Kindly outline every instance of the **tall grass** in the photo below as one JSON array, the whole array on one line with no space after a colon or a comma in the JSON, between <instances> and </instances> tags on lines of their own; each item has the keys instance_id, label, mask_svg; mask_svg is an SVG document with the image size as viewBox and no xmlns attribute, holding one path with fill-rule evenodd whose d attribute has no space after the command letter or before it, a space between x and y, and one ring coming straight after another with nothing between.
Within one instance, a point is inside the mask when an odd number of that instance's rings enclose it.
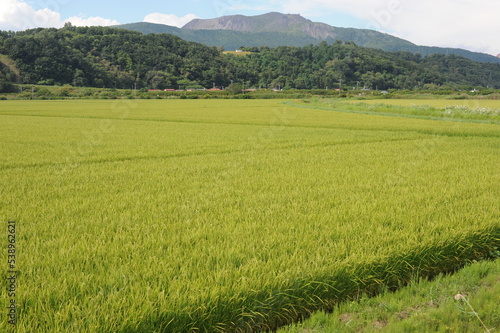
<instances>
[{"instance_id":1,"label":"tall grass","mask_svg":"<svg viewBox=\"0 0 500 333\"><path fill-rule=\"evenodd\" d=\"M366 100L362 102L356 101L343 101L331 99L318 99L310 101L306 101L306 107L317 107L322 109L356 113L417 118L426 119L457 121L500 124L500 102L497 100L465 100L459 101L445 100ZM299 105L304 104L296 102L292 104Z\"/></svg>"},{"instance_id":2,"label":"tall grass","mask_svg":"<svg viewBox=\"0 0 500 333\"><path fill-rule=\"evenodd\" d=\"M285 106L275 101L134 101L125 108L117 108L114 102L66 101L42 103L7 102L0 112L2 152L0 163L0 221L17 220L19 227L19 315L18 332L47 331L68 332L133 332L252 331L272 329L303 317L318 309L331 309L339 301L403 285L416 275L424 276L457 269L469 261L484 258L500 241L498 125L441 122L341 113ZM8 301L2 293L1 304ZM8 327L2 320L0 328Z\"/></svg>"},{"instance_id":3,"label":"tall grass","mask_svg":"<svg viewBox=\"0 0 500 333\"><path fill-rule=\"evenodd\" d=\"M498 303L500 288L498 281L500 277L500 258L495 261L483 261L474 263L452 275L439 274L432 279L415 279L407 286L395 292L385 291L376 297L370 298L362 294L358 299L340 304L331 313L317 312L305 321L282 328L278 332L309 332L313 333L332 332L436 332L443 331L481 333L497 331L500 326L500 310Z\"/></svg>"}]
</instances>

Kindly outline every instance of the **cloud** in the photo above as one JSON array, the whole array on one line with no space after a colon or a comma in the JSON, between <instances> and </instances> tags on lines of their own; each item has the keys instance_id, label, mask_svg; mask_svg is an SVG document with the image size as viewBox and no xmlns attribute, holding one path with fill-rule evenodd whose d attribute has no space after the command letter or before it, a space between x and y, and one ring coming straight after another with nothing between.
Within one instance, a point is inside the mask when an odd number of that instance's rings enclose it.
<instances>
[{"instance_id":1,"label":"cloud","mask_svg":"<svg viewBox=\"0 0 500 333\"><path fill-rule=\"evenodd\" d=\"M71 17L65 20L65 22L70 22L75 26L107 26L118 25L121 23L115 20L98 17L88 17L88 18L83 15L79 15L81 16L77 16Z\"/></svg>"},{"instance_id":2,"label":"cloud","mask_svg":"<svg viewBox=\"0 0 500 333\"><path fill-rule=\"evenodd\" d=\"M500 41L497 36L500 26L497 13L500 12L500 2L487 0L483 0L480 5L479 2L443 0L435 2L424 0L425 6L419 6L414 3L405 3L400 15L395 15L388 28L396 31L403 36L417 44L455 47L464 48L496 55L500 50Z\"/></svg>"},{"instance_id":3,"label":"cloud","mask_svg":"<svg viewBox=\"0 0 500 333\"><path fill-rule=\"evenodd\" d=\"M182 27L189 22L194 19L199 18L194 14L188 14L182 17L177 17L176 15L170 14L155 13L151 13L145 17L143 21L145 22L161 24L178 27Z\"/></svg>"},{"instance_id":4,"label":"cloud","mask_svg":"<svg viewBox=\"0 0 500 333\"><path fill-rule=\"evenodd\" d=\"M14 30L16 31L39 27L61 27L61 18L60 14L47 8L38 10L36 10L25 2L20 0L1 0L0 7L0 30Z\"/></svg>"},{"instance_id":5,"label":"cloud","mask_svg":"<svg viewBox=\"0 0 500 333\"><path fill-rule=\"evenodd\" d=\"M103 26L116 25L120 24L118 21L99 17L86 17L82 15L71 17L62 21L60 13L47 8L36 10L23 0L1 0L0 7L0 30L7 30L20 31L28 29L41 27L46 28L52 27L59 28L63 26L65 22L70 22L76 26ZM57 11L57 6L54 7Z\"/></svg>"}]
</instances>

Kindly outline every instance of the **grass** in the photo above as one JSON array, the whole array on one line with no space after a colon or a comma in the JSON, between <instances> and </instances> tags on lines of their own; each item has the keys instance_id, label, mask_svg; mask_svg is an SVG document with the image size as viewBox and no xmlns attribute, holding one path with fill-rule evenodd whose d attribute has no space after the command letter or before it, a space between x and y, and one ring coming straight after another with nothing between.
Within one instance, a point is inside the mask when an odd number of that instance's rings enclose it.
<instances>
[{"instance_id":1,"label":"grass","mask_svg":"<svg viewBox=\"0 0 500 333\"><path fill-rule=\"evenodd\" d=\"M411 99L403 99L395 100L397 99L371 100L364 100L363 103L369 105L387 105L405 107L433 107L437 108L458 107L456 106L472 108L482 107L496 109L500 108L500 100L476 100L472 99L468 100L461 100L439 99L430 99L418 100L410 98ZM356 102L349 102L352 103L358 103Z\"/></svg>"},{"instance_id":2,"label":"grass","mask_svg":"<svg viewBox=\"0 0 500 333\"><path fill-rule=\"evenodd\" d=\"M386 292L374 298L362 297L355 301L340 304L332 313L319 312L304 322L280 329L278 333L288 333L355 332L476 332L480 333L489 332L496 332L500 327L500 309L498 305L500 300L500 258L495 261L485 261L472 264L468 266L454 275L439 275L432 280L425 279L415 280L408 286L396 292Z\"/></svg>"},{"instance_id":3,"label":"grass","mask_svg":"<svg viewBox=\"0 0 500 333\"><path fill-rule=\"evenodd\" d=\"M416 276L422 277L455 270L471 261L486 258L499 242L499 133L497 124L450 122L329 111L285 105L278 101L195 100L191 101L88 101L3 101L0 113L0 221L16 220L18 224L19 285L17 295L19 320L16 332L48 331L67 332L136 332L253 331L275 328L307 316L314 310L332 310L339 302L403 286ZM1 293L0 304L8 304L7 295ZM8 326L2 319L0 331Z\"/></svg>"},{"instance_id":4,"label":"grass","mask_svg":"<svg viewBox=\"0 0 500 333\"><path fill-rule=\"evenodd\" d=\"M305 101L306 107L315 107L327 110L333 110L356 113L416 118L436 120L460 121L490 123L500 124L500 101L496 100L461 100L463 101L445 100L366 100L361 103L358 101L343 101L328 99L310 100ZM295 102L296 105L303 105L304 101L300 103Z\"/></svg>"}]
</instances>

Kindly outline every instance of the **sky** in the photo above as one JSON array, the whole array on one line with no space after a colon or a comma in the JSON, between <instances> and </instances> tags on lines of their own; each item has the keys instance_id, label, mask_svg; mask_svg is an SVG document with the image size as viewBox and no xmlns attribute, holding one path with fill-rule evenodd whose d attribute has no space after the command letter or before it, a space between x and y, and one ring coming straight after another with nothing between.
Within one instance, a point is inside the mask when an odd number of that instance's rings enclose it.
<instances>
[{"instance_id":1,"label":"sky","mask_svg":"<svg viewBox=\"0 0 500 333\"><path fill-rule=\"evenodd\" d=\"M0 0L0 30L12 30L16 31L39 27L62 27L66 21L78 26L100 25L104 26L140 22L160 23L180 27L195 18L209 19L226 15L258 15L273 11L288 14L298 14L315 22L322 22L334 26L378 30L408 40L419 45L461 48L495 55L500 54L500 1L496 0L321 0L153 0L146 1L127 0Z\"/></svg>"}]
</instances>

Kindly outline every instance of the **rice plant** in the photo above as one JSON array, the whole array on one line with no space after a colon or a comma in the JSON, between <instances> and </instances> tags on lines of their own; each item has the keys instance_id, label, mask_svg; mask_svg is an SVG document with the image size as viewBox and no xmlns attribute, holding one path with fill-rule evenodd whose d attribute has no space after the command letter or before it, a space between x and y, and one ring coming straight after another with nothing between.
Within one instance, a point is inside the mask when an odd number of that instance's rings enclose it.
<instances>
[{"instance_id":1,"label":"rice plant","mask_svg":"<svg viewBox=\"0 0 500 333\"><path fill-rule=\"evenodd\" d=\"M291 106L278 101L195 101L109 101L3 102L0 112L0 221L16 221L18 228L17 332L181 332L266 331L305 317L317 309L329 310L341 301L400 287L416 276L426 276L455 270L471 261L487 257L499 242L500 150L498 124L457 123L337 112ZM2 292L0 302L6 305L9 297ZM0 329L10 328L3 316Z\"/></svg>"}]
</instances>

